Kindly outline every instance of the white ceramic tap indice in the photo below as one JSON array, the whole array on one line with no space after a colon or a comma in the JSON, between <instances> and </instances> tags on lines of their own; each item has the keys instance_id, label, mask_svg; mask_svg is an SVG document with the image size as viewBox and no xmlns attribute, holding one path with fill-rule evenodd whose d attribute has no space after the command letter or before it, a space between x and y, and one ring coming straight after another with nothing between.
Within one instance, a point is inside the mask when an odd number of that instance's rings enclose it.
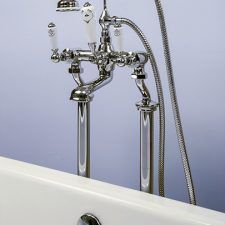
<instances>
[{"instance_id":1,"label":"white ceramic tap indice","mask_svg":"<svg viewBox=\"0 0 225 225\"><path fill-rule=\"evenodd\" d=\"M225 214L195 206L160 197L137 191L124 188L85 178L29 164L0 157L0 225L76 225L83 214L88 213L94 215L98 218L102 225L225 225Z\"/></svg>"},{"instance_id":2,"label":"white ceramic tap indice","mask_svg":"<svg viewBox=\"0 0 225 225\"><path fill-rule=\"evenodd\" d=\"M97 42L96 25L95 14L95 10L94 6L91 5L86 3L86 5L85 6L81 8L81 11L82 19L84 22L87 38L88 43L90 44L95 43Z\"/></svg>"}]
</instances>

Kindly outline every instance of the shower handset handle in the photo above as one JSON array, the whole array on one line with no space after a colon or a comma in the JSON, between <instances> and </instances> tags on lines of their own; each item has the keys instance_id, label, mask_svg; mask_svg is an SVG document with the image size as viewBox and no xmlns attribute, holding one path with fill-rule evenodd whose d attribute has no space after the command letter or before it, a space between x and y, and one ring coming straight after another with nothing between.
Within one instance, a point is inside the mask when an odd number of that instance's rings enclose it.
<instances>
[{"instance_id":1,"label":"shower handset handle","mask_svg":"<svg viewBox=\"0 0 225 225\"><path fill-rule=\"evenodd\" d=\"M58 49L57 33L57 29L55 24L54 23L50 23L48 26L48 34L50 39L51 47L52 51L57 51Z\"/></svg>"},{"instance_id":2,"label":"shower handset handle","mask_svg":"<svg viewBox=\"0 0 225 225\"><path fill-rule=\"evenodd\" d=\"M90 3L86 3L81 9L82 20L84 21L85 31L86 31L87 39L89 46L92 45L96 45L97 40L96 33L96 27L95 12L95 8Z\"/></svg>"}]
</instances>

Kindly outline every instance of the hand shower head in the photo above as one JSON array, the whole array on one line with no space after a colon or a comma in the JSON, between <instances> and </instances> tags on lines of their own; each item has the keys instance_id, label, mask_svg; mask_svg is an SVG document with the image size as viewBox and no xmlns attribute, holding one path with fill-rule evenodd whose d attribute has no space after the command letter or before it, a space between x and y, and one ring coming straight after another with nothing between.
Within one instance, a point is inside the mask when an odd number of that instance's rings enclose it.
<instances>
[{"instance_id":1,"label":"hand shower head","mask_svg":"<svg viewBox=\"0 0 225 225\"><path fill-rule=\"evenodd\" d=\"M77 11L79 11L80 10L78 1L76 0L60 0L57 5L57 10L55 11L62 12Z\"/></svg>"}]
</instances>

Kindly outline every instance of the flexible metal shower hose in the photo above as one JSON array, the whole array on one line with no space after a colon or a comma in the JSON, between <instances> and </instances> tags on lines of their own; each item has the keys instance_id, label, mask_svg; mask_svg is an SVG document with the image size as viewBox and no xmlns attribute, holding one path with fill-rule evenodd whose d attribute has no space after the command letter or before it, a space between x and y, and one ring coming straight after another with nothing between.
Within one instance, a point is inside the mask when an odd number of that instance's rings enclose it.
<instances>
[{"instance_id":1,"label":"flexible metal shower hose","mask_svg":"<svg viewBox=\"0 0 225 225\"><path fill-rule=\"evenodd\" d=\"M177 98L175 85L173 71L170 52L169 44L166 25L165 20L163 9L160 0L155 0L155 4L157 9L159 19L161 30L163 42L165 59L167 69L168 79L170 94L172 105L174 117L176 128L179 146L181 154L186 180L187 185L188 189L190 203L196 205L196 201L194 188L188 157L185 144L185 140L183 132L181 120ZM162 191L163 187L163 183L161 182L160 192ZM162 165L165 162L161 162Z\"/></svg>"},{"instance_id":2,"label":"flexible metal shower hose","mask_svg":"<svg viewBox=\"0 0 225 225\"><path fill-rule=\"evenodd\" d=\"M160 196L164 196L164 167L165 137L165 112L164 99L162 86L160 77L157 66L156 61L149 43L147 39L144 34L138 26L130 20L122 17L121 22L123 24L125 24L132 28L137 34L142 42L148 54L149 59L152 67L156 85L159 104L159 167L158 171L159 175L159 192Z\"/></svg>"}]
</instances>

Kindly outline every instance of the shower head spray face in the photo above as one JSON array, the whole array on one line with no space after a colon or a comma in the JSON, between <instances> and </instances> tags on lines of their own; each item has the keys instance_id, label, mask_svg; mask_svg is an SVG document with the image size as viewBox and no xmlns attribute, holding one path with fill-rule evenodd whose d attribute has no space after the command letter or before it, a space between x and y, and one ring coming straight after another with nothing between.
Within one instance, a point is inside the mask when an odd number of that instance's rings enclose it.
<instances>
[{"instance_id":1,"label":"shower head spray face","mask_svg":"<svg viewBox=\"0 0 225 225\"><path fill-rule=\"evenodd\" d=\"M61 12L77 11L81 10L80 9L79 4L77 0L60 0L57 5L57 7L56 11Z\"/></svg>"}]
</instances>

